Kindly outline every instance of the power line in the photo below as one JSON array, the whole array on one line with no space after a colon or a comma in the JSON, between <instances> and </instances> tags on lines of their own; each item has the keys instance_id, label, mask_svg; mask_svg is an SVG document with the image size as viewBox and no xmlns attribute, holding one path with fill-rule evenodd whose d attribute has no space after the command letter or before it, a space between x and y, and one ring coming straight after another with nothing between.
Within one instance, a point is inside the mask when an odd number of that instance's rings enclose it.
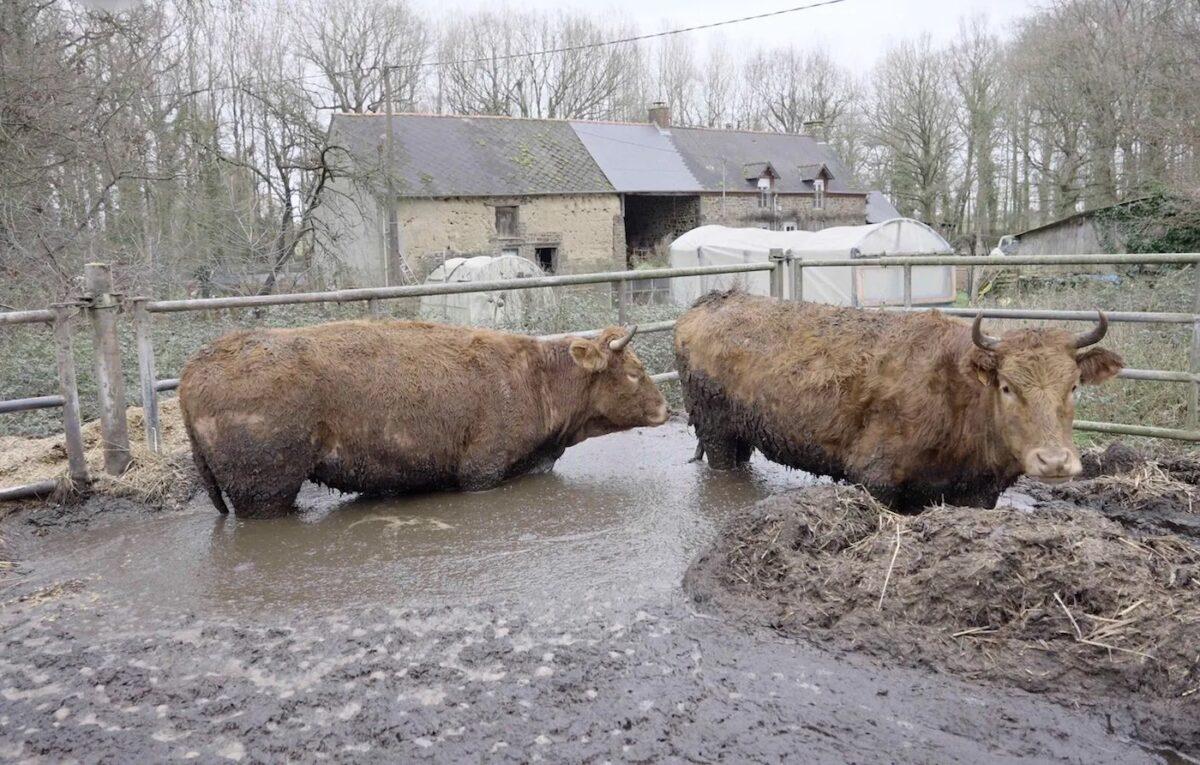
<instances>
[{"instance_id":1,"label":"power line","mask_svg":"<svg viewBox=\"0 0 1200 765\"><path fill-rule=\"evenodd\" d=\"M422 61L405 64L376 65L359 70L346 70L331 72L321 72L289 78L255 81L254 86L295 83L300 84L310 80L351 75L367 71L434 68L503 61L597 49L750 22L843 3L848 0L819 0L819 1L778 10L702 24L602 41L570 46L509 54L462 59ZM159 97L191 95L196 93L235 90L243 86L230 84L201 88L194 91L179 91L171 93L157 93Z\"/></svg>"},{"instance_id":2,"label":"power line","mask_svg":"<svg viewBox=\"0 0 1200 765\"><path fill-rule=\"evenodd\" d=\"M637 35L605 41L534 51L456 60L417 62L409 64L388 65L381 68L394 69L437 67L500 61L602 48L709 29L759 20L842 3L847 0L821 0L821 1L759 14L658 32ZM339 72L338 74L349 74L353 72Z\"/></svg>"}]
</instances>

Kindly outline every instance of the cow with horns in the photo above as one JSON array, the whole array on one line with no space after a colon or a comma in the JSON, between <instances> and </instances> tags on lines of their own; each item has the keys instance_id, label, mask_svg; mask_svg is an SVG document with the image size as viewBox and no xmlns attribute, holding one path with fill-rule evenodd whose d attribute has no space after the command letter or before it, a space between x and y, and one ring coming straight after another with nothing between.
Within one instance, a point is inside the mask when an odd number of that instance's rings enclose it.
<instances>
[{"instance_id":1,"label":"cow with horns","mask_svg":"<svg viewBox=\"0 0 1200 765\"><path fill-rule=\"evenodd\" d=\"M970 326L935 312L900 314L806 303L790 303L728 290L703 296L676 324L675 349L685 405L700 442L698 449L714 468L726 469L748 460L754 448L781 464L858 483L900 511L913 511L937 501L989 507L1022 473L1049 482L1068 480L1081 472L1080 458L1071 438L1076 392L1079 384L1098 384L1116 375L1124 365L1118 354L1093 346L1105 336L1108 319L1100 312L1098 326L1081 334L1047 328L1014 330L996 338L983 333L981 317Z\"/></svg>"},{"instance_id":2,"label":"cow with horns","mask_svg":"<svg viewBox=\"0 0 1200 765\"><path fill-rule=\"evenodd\" d=\"M595 339L572 337L545 340L497 331L403 321L348 321L301 328L237 331L206 345L184 368L179 389L180 403L196 466L215 508L227 513L226 496L240 515L277 515L288 512L305 479L343 491L377 493L452 488L482 491L516 475L549 468L565 449L588 438L667 421L667 403L630 346L636 328L609 327Z\"/></svg>"}]
</instances>

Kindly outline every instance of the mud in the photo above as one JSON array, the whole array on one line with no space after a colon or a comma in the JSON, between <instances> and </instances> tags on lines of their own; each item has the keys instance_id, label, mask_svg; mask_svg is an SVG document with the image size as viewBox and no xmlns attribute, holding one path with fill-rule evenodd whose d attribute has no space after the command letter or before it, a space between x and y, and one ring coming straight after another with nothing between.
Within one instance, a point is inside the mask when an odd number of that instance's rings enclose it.
<instances>
[{"instance_id":1,"label":"mud","mask_svg":"<svg viewBox=\"0 0 1200 765\"><path fill-rule=\"evenodd\" d=\"M1115 443L1102 452L1085 455L1085 479L1058 485L1049 485L1024 479L1015 488L1030 499L1036 507L1082 506L1096 510L1139 534L1178 534L1200 540L1200 461L1194 453L1147 455L1121 443Z\"/></svg>"},{"instance_id":2,"label":"mud","mask_svg":"<svg viewBox=\"0 0 1200 765\"><path fill-rule=\"evenodd\" d=\"M687 612L677 600L631 613L598 602L567 621L487 606L413 610L347 607L317 618L249 623L166 614L127 622L121 604L92 602L81 593L7 609L0 619L0 757L7 761L158 761L196 759L202 762L344 761L757 762L1025 762L1141 763L1162 760L1118 737L1099 716L1087 716L1025 694L1004 693L915 671L833 656L817 648L746 632Z\"/></svg>"},{"instance_id":3,"label":"mud","mask_svg":"<svg viewBox=\"0 0 1200 765\"><path fill-rule=\"evenodd\" d=\"M1139 738L1200 752L1200 548L1177 535L1135 537L1121 525L1090 508L1060 504L1027 512L941 506L910 519L890 513L860 488L827 486L803 489L769 499L734 518L688 571L684 586L696 602L730 618L911 666L1002 683L1123 718Z\"/></svg>"},{"instance_id":4,"label":"mud","mask_svg":"<svg viewBox=\"0 0 1200 765\"><path fill-rule=\"evenodd\" d=\"M180 511L148 514L126 500L96 497L81 504L43 508L6 524L6 533L27 572L21 587L35 590L65 579L82 579L94 593L125 599L140 609L184 609L226 615L329 610L350 602L421 605L519 600L532 609L568 610L602 592L618 592L628 599L676 590L684 569L732 508L743 507L771 494L811 483L811 476L757 459L744 471L720 474L688 461L694 442L680 423L590 440L567 451L551 473L521 477L487 493L440 492L384 499L360 499L308 485L299 498L300 513L280 519L244 519L219 515L202 493Z\"/></svg>"},{"instance_id":5,"label":"mud","mask_svg":"<svg viewBox=\"0 0 1200 765\"><path fill-rule=\"evenodd\" d=\"M569 450L550 475L529 476L480 494L438 493L384 501L355 499L307 486L297 516L266 521L221 518L204 498L155 511L129 500L97 497L78 504L42 506L4 520L0 530L17 552L19 573L0 585L0 761L266 761L327 759L365 761L533 761L960 762L1163 762L1163 755L1129 742L1140 724L1129 707L1083 708L1010 687L930 672L927 665L842 651L834 640L791 639L750 619L729 620L695 612L678 588L684 571L733 513L766 497L811 485L813 478L754 458L742 469L721 474L689 460L695 443L680 423L596 439Z\"/></svg>"}]
</instances>

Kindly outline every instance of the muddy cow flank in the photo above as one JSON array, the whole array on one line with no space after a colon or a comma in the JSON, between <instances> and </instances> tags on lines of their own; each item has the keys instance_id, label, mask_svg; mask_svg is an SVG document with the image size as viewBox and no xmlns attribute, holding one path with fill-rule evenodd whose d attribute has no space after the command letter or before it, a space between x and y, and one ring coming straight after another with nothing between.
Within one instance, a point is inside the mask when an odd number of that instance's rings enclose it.
<instances>
[{"instance_id":1,"label":"muddy cow flank","mask_svg":"<svg viewBox=\"0 0 1200 765\"><path fill-rule=\"evenodd\" d=\"M1097 327L1080 334L1049 328L1015 330L999 338L986 335L978 318L973 325L952 320L937 312L898 314L804 303L787 303L733 291L703 296L677 323L675 347L685 405L710 465L725 469L748 459L754 449L782 464L859 483L899 509L912 510L937 501L992 507L1001 492L1023 473L1049 481L1066 480L1082 469L1071 435L1078 384L1097 384L1114 376L1124 364L1112 351L1091 347L1105 336L1107 321L1101 313Z\"/></svg>"},{"instance_id":2,"label":"muddy cow flank","mask_svg":"<svg viewBox=\"0 0 1200 765\"><path fill-rule=\"evenodd\" d=\"M667 418L666 403L629 344L636 328L607 328L595 339L574 338L546 340L487 330L403 321L348 321L296 329L259 330L230 333L205 347L185 365L180 384L180 402L196 465L214 506L226 513L223 491L239 515L276 515L289 511L306 478L342 491L377 493L447 488L487 489L510 477L550 466L565 450L587 438L636 427L662 424Z\"/></svg>"}]
</instances>

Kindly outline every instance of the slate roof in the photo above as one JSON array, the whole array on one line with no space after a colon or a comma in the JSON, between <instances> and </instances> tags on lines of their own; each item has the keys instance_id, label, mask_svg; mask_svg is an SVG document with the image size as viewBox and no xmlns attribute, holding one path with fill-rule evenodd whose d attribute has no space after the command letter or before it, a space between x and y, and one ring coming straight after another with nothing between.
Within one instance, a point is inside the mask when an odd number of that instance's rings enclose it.
<instances>
[{"instance_id":1,"label":"slate roof","mask_svg":"<svg viewBox=\"0 0 1200 765\"><path fill-rule=\"evenodd\" d=\"M812 193L815 174L824 166L833 177L826 185L826 193L866 193L854 186L849 173L829 147L808 136L716 129L672 127L663 130L650 123L616 123L438 115L392 114L398 195L410 197L497 196L609 193L679 193L756 191L757 176L748 179L744 168L769 165L779 176L775 184L776 193ZM361 162L378 163L383 159L387 116L380 114L335 114L331 124L333 140L347 147Z\"/></svg>"},{"instance_id":2,"label":"slate roof","mask_svg":"<svg viewBox=\"0 0 1200 765\"><path fill-rule=\"evenodd\" d=\"M802 165L797 168L800 174L800 179L808 181L815 180L824 172L828 179L832 179L834 176L824 162L819 162L806 165Z\"/></svg>"},{"instance_id":3,"label":"slate roof","mask_svg":"<svg viewBox=\"0 0 1200 765\"><path fill-rule=\"evenodd\" d=\"M903 217L886 196L878 191L871 191L867 194L866 207L866 223L877 223L896 218Z\"/></svg>"},{"instance_id":4,"label":"slate roof","mask_svg":"<svg viewBox=\"0 0 1200 765\"><path fill-rule=\"evenodd\" d=\"M813 193L811 166L825 165L833 177L826 185L826 193L866 193L854 185L848 172L829 146L808 136L799 135L699 128L673 127L669 128L671 137L688 167L707 191L722 191L724 166L724 190L754 190L755 186L741 177L742 167L754 163L769 163L779 176L775 184L776 193Z\"/></svg>"},{"instance_id":5,"label":"slate roof","mask_svg":"<svg viewBox=\"0 0 1200 765\"><path fill-rule=\"evenodd\" d=\"M583 122L575 121L570 125L615 189L622 193L654 192L677 193L697 193L703 190L671 141L669 133L652 124Z\"/></svg>"},{"instance_id":6,"label":"slate roof","mask_svg":"<svg viewBox=\"0 0 1200 765\"><path fill-rule=\"evenodd\" d=\"M405 114L394 114L393 122L397 193L404 197L488 196L599 193L615 193L612 186L568 123L563 121ZM385 144L386 115L335 114L331 124L332 140L347 147L360 162L382 162Z\"/></svg>"},{"instance_id":7,"label":"slate roof","mask_svg":"<svg viewBox=\"0 0 1200 765\"><path fill-rule=\"evenodd\" d=\"M778 178L778 174L774 169L769 162L754 162L743 165L742 174L744 180L755 183L765 175L769 175L774 178Z\"/></svg>"}]
</instances>

